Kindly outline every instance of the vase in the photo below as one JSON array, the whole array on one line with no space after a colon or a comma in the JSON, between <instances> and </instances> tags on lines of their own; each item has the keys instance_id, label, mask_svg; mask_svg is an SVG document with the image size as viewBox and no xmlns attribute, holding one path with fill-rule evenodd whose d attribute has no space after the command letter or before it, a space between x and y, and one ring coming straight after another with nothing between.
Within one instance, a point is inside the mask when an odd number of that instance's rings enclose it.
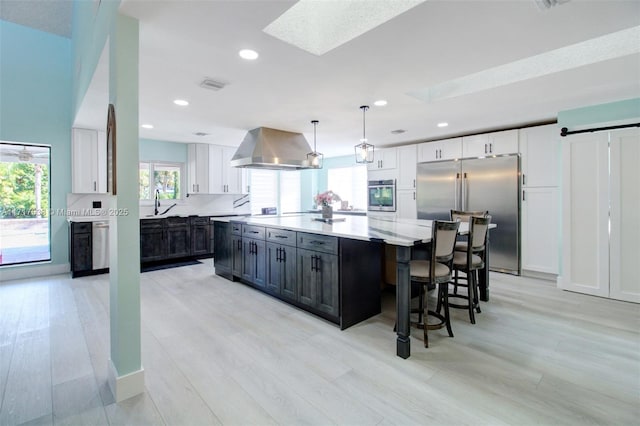
<instances>
[{"instance_id":1,"label":"vase","mask_svg":"<svg viewBox=\"0 0 640 426\"><path fill-rule=\"evenodd\" d=\"M333 215L333 210L332 206L323 205L322 208L322 218L325 219L331 219Z\"/></svg>"}]
</instances>

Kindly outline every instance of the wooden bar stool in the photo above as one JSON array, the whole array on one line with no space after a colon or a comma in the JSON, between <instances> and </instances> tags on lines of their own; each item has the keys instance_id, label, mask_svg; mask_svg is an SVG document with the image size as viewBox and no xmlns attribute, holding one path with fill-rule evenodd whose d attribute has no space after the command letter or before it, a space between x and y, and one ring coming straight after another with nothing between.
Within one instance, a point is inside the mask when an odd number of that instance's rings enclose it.
<instances>
[{"instance_id":1,"label":"wooden bar stool","mask_svg":"<svg viewBox=\"0 0 640 426\"><path fill-rule=\"evenodd\" d=\"M448 298L448 284L451 280L452 272L452 264L454 256L454 249L459 222L439 221L434 221L432 227L432 239L430 260L410 260L410 273L413 289L414 283L419 285L419 314L418 325L424 319L422 326L424 333L424 345L428 348L428 329L438 329L446 327L450 337L454 337L450 322ZM430 284L437 284L437 294L438 305L436 310L428 310L427 293L425 287ZM428 316L436 317L440 322L434 324L428 324Z\"/></svg>"},{"instance_id":2,"label":"wooden bar stool","mask_svg":"<svg viewBox=\"0 0 640 426\"><path fill-rule=\"evenodd\" d=\"M457 308L468 309L471 324L475 324L475 319L474 310L479 313L481 312L479 304L477 271L485 266L486 251L488 230L491 219L490 215L483 217L471 216L469 220L469 230L468 243L465 251L455 251L453 259L454 279L452 283L455 291L447 296L451 298L462 299L468 300L466 304L449 303L450 307ZM467 288L467 295L458 294L457 290L459 286ZM458 272L463 272L466 277L460 277ZM465 280L465 283L460 283L460 280Z\"/></svg>"}]
</instances>

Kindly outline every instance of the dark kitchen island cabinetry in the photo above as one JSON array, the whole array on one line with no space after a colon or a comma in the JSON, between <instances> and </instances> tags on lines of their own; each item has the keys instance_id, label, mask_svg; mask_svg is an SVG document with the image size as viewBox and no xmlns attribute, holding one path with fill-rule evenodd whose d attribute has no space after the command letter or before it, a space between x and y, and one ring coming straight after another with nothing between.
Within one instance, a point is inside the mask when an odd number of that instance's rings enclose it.
<instances>
[{"instance_id":1,"label":"dark kitchen island cabinetry","mask_svg":"<svg viewBox=\"0 0 640 426\"><path fill-rule=\"evenodd\" d=\"M267 262L266 285L267 291L293 301L297 300L297 285L296 232L285 230L271 229L267 229Z\"/></svg>"},{"instance_id":2,"label":"dark kitchen island cabinetry","mask_svg":"<svg viewBox=\"0 0 640 426\"><path fill-rule=\"evenodd\" d=\"M352 240L338 237L260 225L258 220L251 224L233 219L223 219L215 221L215 255L214 259L215 273L231 280L239 280L257 289L337 324L344 329L381 312L380 298L383 246L381 242ZM241 226L241 236L231 232ZM237 245L240 240L242 249L240 254ZM264 278L260 273L263 264Z\"/></svg>"},{"instance_id":3,"label":"dark kitchen island cabinetry","mask_svg":"<svg viewBox=\"0 0 640 426\"><path fill-rule=\"evenodd\" d=\"M298 232L297 268L298 272L298 301L314 310L318 310L337 319L339 315L339 283L338 238L334 237Z\"/></svg>"}]
</instances>

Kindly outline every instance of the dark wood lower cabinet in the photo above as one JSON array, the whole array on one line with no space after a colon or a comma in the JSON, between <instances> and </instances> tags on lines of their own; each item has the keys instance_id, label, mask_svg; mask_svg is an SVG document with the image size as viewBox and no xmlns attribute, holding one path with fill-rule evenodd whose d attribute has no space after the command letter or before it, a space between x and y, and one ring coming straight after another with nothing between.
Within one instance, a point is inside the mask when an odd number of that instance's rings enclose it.
<instances>
[{"instance_id":1,"label":"dark wood lower cabinet","mask_svg":"<svg viewBox=\"0 0 640 426\"><path fill-rule=\"evenodd\" d=\"M298 301L305 305L318 310L337 319L340 313L339 298L339 267L338 256L325 253L302 249L298 249L297 254L298 276Z\"/></svg>"},{"instance_id":2,"label":"dark wood lower cabinet","mask_svg":"<svg viewBox=\"0 0 640 426\"><path fill-rule=\"evenodd\" d=\"M169 218L165 219L166 233L166 243L167 247L166 258L178 258L189 257L191 254L191 250L190 227L188 218L176 217L178 218Z\"/></svg>"},{"instance_id":3,"label":"dark wood lower cabinet","mask_svg":"<svg viewBox=\"0 0 640 426\"><path fill-rule=\"evenodd\" d=\"M208 217L190 217L190 242L191 246L190 251L191 256L205 256L211 254L210 239L210 226Z\"/></svg>"},{"instance_id":4,"label":"dark wood lower cabinet","mask_svg":"<svg viewBox=\"0 0 640 426\"><path fill-rule=\"evenodd\" d=\"M269 292L291 300L297 300L297 271L296 248L275 243L267 243L266 247L267 253L266 266L267 270L266 275L266 287Z\"/></svg>"},{"instance_id":5,"label":"dark wood lower cabinet","mask_svg":"<svg viewBox=\"0 0 640 426\"><path fill-rule=\"evenodd\" d=\"M242 241L242 236L232 235L231 239L232 243L231 247L232 267L232 275L239 278L242 277L242 258L243 254Z\"/></svg>"},{"instance_id":6,"label":"dark wood lower cabinet","mask_svg":"<svg viewBox=\"0 0 640 426\"><path fill-rule=\"evenodd\" d=\"M166 250L164 226L163 219L148 219L144 220L141 220L140 229L140 254L142 263L146 262L159 261L165 259L166 255Z\"/></svg>"},{"instance_id":7,"label":"dark wood lower cabinet","mask_svg":"<svg viewBox=\"0 0 640 426\"><path fill-rule=\"evenodd\" d=\"M254 285L262 288L266 288L266 245L265 241L251 238L242 238L242 279Z\"/></svg>"},{"instance_id":8,"label":"dark wood lower cabinet","mask_svg":"<svg viewBox=\"0 0 640 426\"><path fill-rule=\"evenodd\" d=\"M231 231L231 227L229 223L216 221L214 224L214 265L216 274L229 279L233 279L232 270L232 262Z\"/></svg>"}]
</instances>

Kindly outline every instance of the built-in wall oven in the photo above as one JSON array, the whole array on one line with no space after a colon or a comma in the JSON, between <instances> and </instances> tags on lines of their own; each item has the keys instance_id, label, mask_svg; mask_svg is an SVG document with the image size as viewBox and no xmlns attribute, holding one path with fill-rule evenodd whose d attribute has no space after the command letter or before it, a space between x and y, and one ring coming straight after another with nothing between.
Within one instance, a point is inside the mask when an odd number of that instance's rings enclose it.
<instances>
[{"instance_id":1,"label":"built-in wall oven","mask_svg":"<svg viewBox=\"0 0 640 426\"><path fill-rule=\"evenodd\" d=\"M368 181L368 211L383 211L396 212L396 185L395 180L391 179L389 180L372 180Z\"/></svg>"}]
</instances>

